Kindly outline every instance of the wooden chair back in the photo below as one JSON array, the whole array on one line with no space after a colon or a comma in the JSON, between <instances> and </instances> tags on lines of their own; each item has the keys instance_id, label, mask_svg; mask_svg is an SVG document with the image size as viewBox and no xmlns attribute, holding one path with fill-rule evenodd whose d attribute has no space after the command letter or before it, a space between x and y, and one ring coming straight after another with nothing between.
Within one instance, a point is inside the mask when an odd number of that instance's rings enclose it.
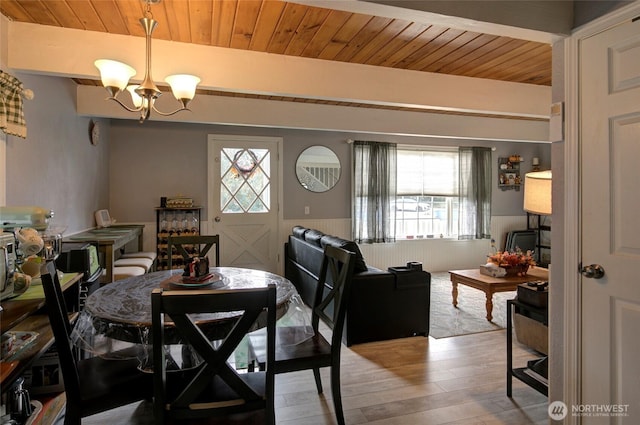
<instances>
[{"instance_id":1,"label":"wooden chair back","mask_svg":"<svg viewBox=\"0 0 640 425\"><path fill-rule=\"evenodd\" d=\"M319 395L323 390L319 368L330 367L332 395L338 425L345 425L340 384L340 366L341 344L346 314L347 303L351 289L351 284L355 263L355 254L340 248L326 245L312 308L312 326L315 334L309 339L293 345L281 344L276 349L275 373L285 373L312 369ZM262 371L266 362L264 337L259 333L253 333L249 339L250 353ZM291 340L293 335L298 335L303 331L300 326L284 326L277 329L281 341ZM327 341L319 331L320 319L332 330L331 342Z\"/></svg>"},{"instance_id":2,"label":"wooden chair back","mask_svg":"<svg viewBox=\"0 0 640 425\"><path fill-rule=\"evenodd\" d=\"M152 330L154 369L154 407L156 423L161 425L166 418L187 419L230 415L236 413L264 410L268 423L275 423L274 402L274 375L276 304L276 286L271 283L268 287L259 289L215 290L171 290L155 289L152 294ZM267 363L265 372L253 373L239 373L229 364L228 360L248 332L266 319L267 337ZM190 370L168 373L164 334L165 326L165 315L174 325L186 344L190 344L204 361ZM242 310L242 314L222 341L211 342L194 321L189 314L196 313L229 312Z\"/></svg>"},{"instance_id":3,"label":"wooden chair back","mask_svg":"<svg viewBox=\"0 0 640 425\"><path fill-rule=\"evenodd\" d=\"M82 418L126 405L145 399L151 399L152 383L150 375L138 370L139 363L138 358L143 348L137 346L112 353L114 361L100 357L92 357L80 359L71 339L72 328L54 261L49 261L41 270L41 276L48 316L55 340L66 394L66 407L63 425L81 425Z\"/></svg>"},{"instance_id":4,"label":"wooden chair back","mask_svg":"<svg viewBox=\"0 0 640 425\"><path fill-rule=\"evenodd\" d=\"M41 277L45 298L47 311L55 340L67 399L69 408L73 409L74 401L81 400L81 393L79 377L77 369L77 357L70 337L72 328L54 261L48 261L43 267L41 271Z\"/></svg>"},{"instance_id":5,"label":"wooden chair back","mask_svg":"<svg viewBox=\"0 0 640 425\"><path fill-rule=\"evenodd\" d=\"M338 357L340 351L348 298L351 291L351 284L355 263L355 254L340 248L327 245L325 251L312 308L312 326L315 332L318 332L319 321L322 320L332 331L331 345L332 351L336 351Z\"/></svg>"},{"instance_id":6,"label":"wooden chair back","mask_svg":"<svg viewBox=\"0 0 640 425\"><path fill-rule=\"evenodd\" d=\"M216 267L220 266L219 235L198 235L194 236L168 236L168 265L171 270L173 263L172 258L174 250L180 255L185 263L189 262L192 256L206 256L213 247L215 253L214 260L214 264Z\"/></svg>"}]
</instances>

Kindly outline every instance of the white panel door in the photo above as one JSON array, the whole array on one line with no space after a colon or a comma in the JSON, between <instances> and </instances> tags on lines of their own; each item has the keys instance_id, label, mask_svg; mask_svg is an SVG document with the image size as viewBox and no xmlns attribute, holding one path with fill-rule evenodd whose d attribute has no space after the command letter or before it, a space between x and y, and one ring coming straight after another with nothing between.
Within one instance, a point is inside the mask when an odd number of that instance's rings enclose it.
<instances>
[{"instance_id":1,"label":"white panel door","mask_svg":"<svg viewBox=\"0 0 640 425\"><path fill-rule=\"evenodd\" d=\"M279 152L282 140L280 138L215 135L209 135L208 142L208 183L208 224L209 234L220 234L220 249L221 265L257 269L278 273L279 244L278 238L279 196Z\"/></svg>"},{"instance_id":2,"label":"white panel door","mask_svg":"<svg viewBox=\"0 0 640 425\"><path fill-rule=\"evenodd\" d=\"M622 406L621 416L598 413L581 415L583 424L640 424L640 284L638 280L638 266L640 262L640 221L638 217L640 209L640 167L637 162L640 157L640 21L623 23L586 39L580 44L581 146L581 182L582 256L583 266L598 264L604 268L606 274L600 279L589 278L583 275L581 279L582 298L581 303L581 406Z\"/></svg>"}]
</instances>

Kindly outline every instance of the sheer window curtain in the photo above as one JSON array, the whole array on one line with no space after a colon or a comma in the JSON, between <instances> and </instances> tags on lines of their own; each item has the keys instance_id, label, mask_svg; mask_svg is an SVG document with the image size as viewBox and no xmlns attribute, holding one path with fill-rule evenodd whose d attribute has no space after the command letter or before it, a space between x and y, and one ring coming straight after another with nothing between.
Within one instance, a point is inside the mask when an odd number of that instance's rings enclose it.
<instances>
[{"instance_id":1,"label":"sheer window curtain","mask_svg":"<svg viewBox=\"0 0 640 425\"><path fill-rule=\"evenodd\" d=\"M478 147L460 147L459 152L459 228L459 239L490 239L492 178L491 155L491 149Z\"/></svg>"},{"instance_id":2,"label":"sheer window curtain","mask_svg":"<svg viewBox=\"0 0 640 425\"><path fill-rule=\"evenodd\" d=\"M395 213L397 148L396 144L364 141L354 141L353 146L353 198L352 205L353 240L358 243L382 243L395 242Z\"/></svg>"}]
</instances>

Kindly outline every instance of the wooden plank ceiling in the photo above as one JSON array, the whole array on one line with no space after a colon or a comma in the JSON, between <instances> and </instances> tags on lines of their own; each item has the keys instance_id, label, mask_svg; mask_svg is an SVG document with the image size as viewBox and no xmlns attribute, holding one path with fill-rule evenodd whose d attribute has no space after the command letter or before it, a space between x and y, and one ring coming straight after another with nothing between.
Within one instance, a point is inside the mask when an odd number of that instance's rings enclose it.
<instances>
[{"instance_id":1,"label":"wooden plank ceiling","mask_svg":"<svg viewBox=\"0 0 640 425\"><path fill-rule=\"evenodd\" d=\"M547 44L401 20L315 7L275 0L163 0L158 4L150 5L153 18L160 22L152 37L159 39L294 56L419 71L551 86L551 46ZM0 12L15 21L144 37L143 31L138 20L144 15L146 6L141 0L0 0ZM76 80L81 84L101 84L97 80ZM311 99L283 99L296 101L319 102ZM215 92L218 95L247 95Z\"/></svg>"}]
</instances>

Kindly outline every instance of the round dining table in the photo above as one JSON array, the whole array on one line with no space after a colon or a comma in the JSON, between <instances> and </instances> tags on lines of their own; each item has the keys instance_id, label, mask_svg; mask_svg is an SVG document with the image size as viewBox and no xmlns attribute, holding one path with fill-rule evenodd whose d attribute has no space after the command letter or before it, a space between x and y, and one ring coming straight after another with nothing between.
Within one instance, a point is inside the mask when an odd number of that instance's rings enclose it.
<instances>
[{"instance_id":1,"label":"round dining table","mask_svg":"<svg viewBox=\"0 0 640 425\"><path fill-rule=\"evenodd\" d=\"M209 286L187 284L181 285L179 277L182 273L180 269L149 273L120 280L104 285L89 296L86 300L81 322L75 331L77 339L90 342L97 335L137 344L150 344L152 319L151 302L151 294L154 289L162 287L166 290L183 289L194 287L198 289L236 289L263 288L270 284L276 284L277 318L281 317L288 311L290 302L299 302L300 298L293 284L287 278L265 271L231 267L213 267L209 271L220 280ZM223 313L193 314L193 318L206 335L213 339L223 338L242 312L227 312ZM166 321L165 337L169 340L175 339L176 343L180 343L180 336L172 334L172 322ZM256 329L265 325L258 323Z\"/></svg>"}]
</instances>

